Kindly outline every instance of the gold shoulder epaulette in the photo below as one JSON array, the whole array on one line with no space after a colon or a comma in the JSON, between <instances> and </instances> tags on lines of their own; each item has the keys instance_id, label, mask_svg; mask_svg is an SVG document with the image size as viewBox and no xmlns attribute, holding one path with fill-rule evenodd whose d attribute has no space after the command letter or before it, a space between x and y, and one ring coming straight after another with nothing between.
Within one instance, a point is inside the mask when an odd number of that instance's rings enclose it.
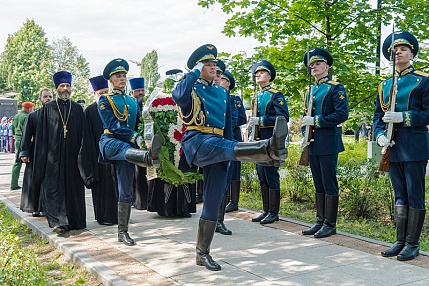
<instances>
[{"instance_id":1,"label":"gold shoulder epaulette","mask_svg":"<svg viewBox=\"0 0 429 286\"><path fill-rule=\"evenodd\" d=\"M329 80L328 83L333 85L337 85L340 83L332 80Z\"/></svg>"},{"instance_id":2,"label":"gold shoulder epaulette","mask_svg":"<svg viewBox=\"0 0 429 286\"><path fill-rule=\"evenodd\" d=\"M273 93L277 93L279 91L277 90L273 88L272 87L269 91Z\"/></svg>"},{"instance_id":3,"label":"gold shoulder epaulette","mask_svg":"<svg viewBox=\"0 0 429 286\"><path fill-rule=\"evenodd\" d=\"M424 77L429 77L429 74L421 71L414 71L414 73L420 75Z\"/></svg>"}]
</instances>

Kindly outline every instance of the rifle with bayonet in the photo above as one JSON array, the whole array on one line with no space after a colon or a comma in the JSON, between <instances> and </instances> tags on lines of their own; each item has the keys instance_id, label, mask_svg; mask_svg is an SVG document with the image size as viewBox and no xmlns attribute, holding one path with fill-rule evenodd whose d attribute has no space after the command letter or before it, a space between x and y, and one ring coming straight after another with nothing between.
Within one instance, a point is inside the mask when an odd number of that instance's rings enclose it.
<instances>
[{"instance_id":1,"label":"rifle with bayonet","mask_svg":"<svg viewBox=\"0 0 429 286\"><path fill-rule=\"evenodd\" d=\"M391 51L392 71L392 84L390 89L389 100L390 104L387 111L395 111L396 100L397 90L396 64L396 54L394 48L394 27L393 25L392 34L391 47ZM379 171L383 171L388 172L390 169L390 153L391 143L393 139L394 135L394 123L392 122L387 123L386 136L389 141L388 145L383 147L382 152L382 156L379 167Z\"/></svg>"}]
</instances>

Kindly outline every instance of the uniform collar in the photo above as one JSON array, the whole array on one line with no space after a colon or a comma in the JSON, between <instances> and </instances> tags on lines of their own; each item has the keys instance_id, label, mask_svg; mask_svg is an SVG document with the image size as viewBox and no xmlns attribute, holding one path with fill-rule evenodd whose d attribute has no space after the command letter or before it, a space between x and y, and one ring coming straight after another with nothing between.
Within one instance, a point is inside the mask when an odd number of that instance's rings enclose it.
<instances>
[{"instance_id":1,"label":"uniform collar","mask_svg":"<svg viewBox=\"0 0 429 286\"><path fill-rule=\"evenodd\" d=\"M414 68L411 64L410 66L401 71L400 71L396 73L400 76L404 76L409 73L412 73L414 70Z\"/></svg>"},{"instance_id":2,"label":"uniform collar","mask_svg":"<svg viewBox=\"0 0 429 286\"><path fill-rule=\"evenodd\" d=\"M271 86L269 85L266 86L261 88L261 91L266 91L271 89Z\"/></svg>"},{"instance_id":3,"label":"uniform collar","mask_svg":"<svg viewBox=\"0 0 429 286\"><path fill-rule=\"evenodd\" d=\"M207 86L212 86L214 84L214 80L211 81L211 83L208 81L204 79L200 78L196 81Z\"/></svg>"},{"instance_id":4,"label":"uniform collar","mask_svg":"<svg viewBox=\"0 0 429 286\"><path fill-rule=\"evenodd\" d=\"M116 95L120 94L124 94L124 91L121 90L116 88L113 88L112 91L113 94Z\"/></svg>"},{"instance_id":5,"label":"uniform collar","mask_svg":"<svg viewBox=\"0 0 429 286\"><path fill-rule=\"evenodd\" d=\"M329 75L328 75L324 77L323 77L316 82L316 84L321 84L326 82L330 80Z\"/></svg>"}]
</instances>

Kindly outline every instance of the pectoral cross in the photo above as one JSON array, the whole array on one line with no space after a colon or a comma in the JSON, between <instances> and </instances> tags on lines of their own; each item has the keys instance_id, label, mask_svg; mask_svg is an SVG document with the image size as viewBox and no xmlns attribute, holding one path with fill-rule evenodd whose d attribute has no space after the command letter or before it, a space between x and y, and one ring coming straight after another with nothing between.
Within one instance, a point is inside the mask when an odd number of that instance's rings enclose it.
<instances>
[{"instance_id":1,"label":"pectoral cross","mask_svg":"<svg viewBox=\"0 0 429 286\"><path fill-rule=\"evenodd\" d=\"M67 125L63 125L64 133L64 137L65 139L67 134L66 133L68 132L67 127Z\"/></svg>"}]
</instances>

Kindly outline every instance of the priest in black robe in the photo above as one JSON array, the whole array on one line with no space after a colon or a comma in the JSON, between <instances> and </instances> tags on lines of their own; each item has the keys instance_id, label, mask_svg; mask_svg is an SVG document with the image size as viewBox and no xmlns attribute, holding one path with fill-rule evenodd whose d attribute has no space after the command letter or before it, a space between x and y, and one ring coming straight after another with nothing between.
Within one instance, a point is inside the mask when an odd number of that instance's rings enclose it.
<instances>
[{"instance_id":1,"label":"priest in black robe","mask_svg":"<svg viewBox=\"0 0 429 286\"><path fill-rule=\"evenodd\" d=\"M26 164L23 179L21 198L20 209L25 212L32 213L32 216L39 217L42 210L39 202L40 194L40 184L36 184L33 179L34 144L35 140L38 119L41 113L42 107L37 110L29 114L24 124L23 129L19 153L19 157L22 162ZM38 100L43 106L54 98L49 88L44 87L40 91Z\"/></svg>"},{"instance_id":2,"label":"priest in black robe","mask_svg":"<svg viewBox=\"0 0 429 286\"><path fill-rule=\"evenodd\" d=\"M118 223L118 216L117 212L118 204L118 189L114 164L106 164L98 163L98 157L100 152L99 145L100 138L104 131L103 124L99 115L97 107L98 100L101 95L108 92L108 81L102 76L97 76L89 79L94 91L95 102L88 106L85 110L85 119L82 146L80 156L81 168L81 173L84 183L87 188L91 189L94 209L95 218L98 223L102 225L113 225Z\"/></svg>"},{"instance_id":3,"label":"priest in black robe","mask_svg":"<svg viewBox=\"0 0 429 286\"><path fill-rule=\"evenodd\" d=\"M81 229L86 227L85 191L78 165L78 157L81 146L84 118L84 114L81 106L70 99L72 76L68 71L60 71L53 75L57 95L57 99L46 104L43 108L38 122L35 145L35 156L33 172L33 178L36 183L41 183L41 204L50 226L57 233L61 233L71 229Z\"/></svg>"}]
</instances>

